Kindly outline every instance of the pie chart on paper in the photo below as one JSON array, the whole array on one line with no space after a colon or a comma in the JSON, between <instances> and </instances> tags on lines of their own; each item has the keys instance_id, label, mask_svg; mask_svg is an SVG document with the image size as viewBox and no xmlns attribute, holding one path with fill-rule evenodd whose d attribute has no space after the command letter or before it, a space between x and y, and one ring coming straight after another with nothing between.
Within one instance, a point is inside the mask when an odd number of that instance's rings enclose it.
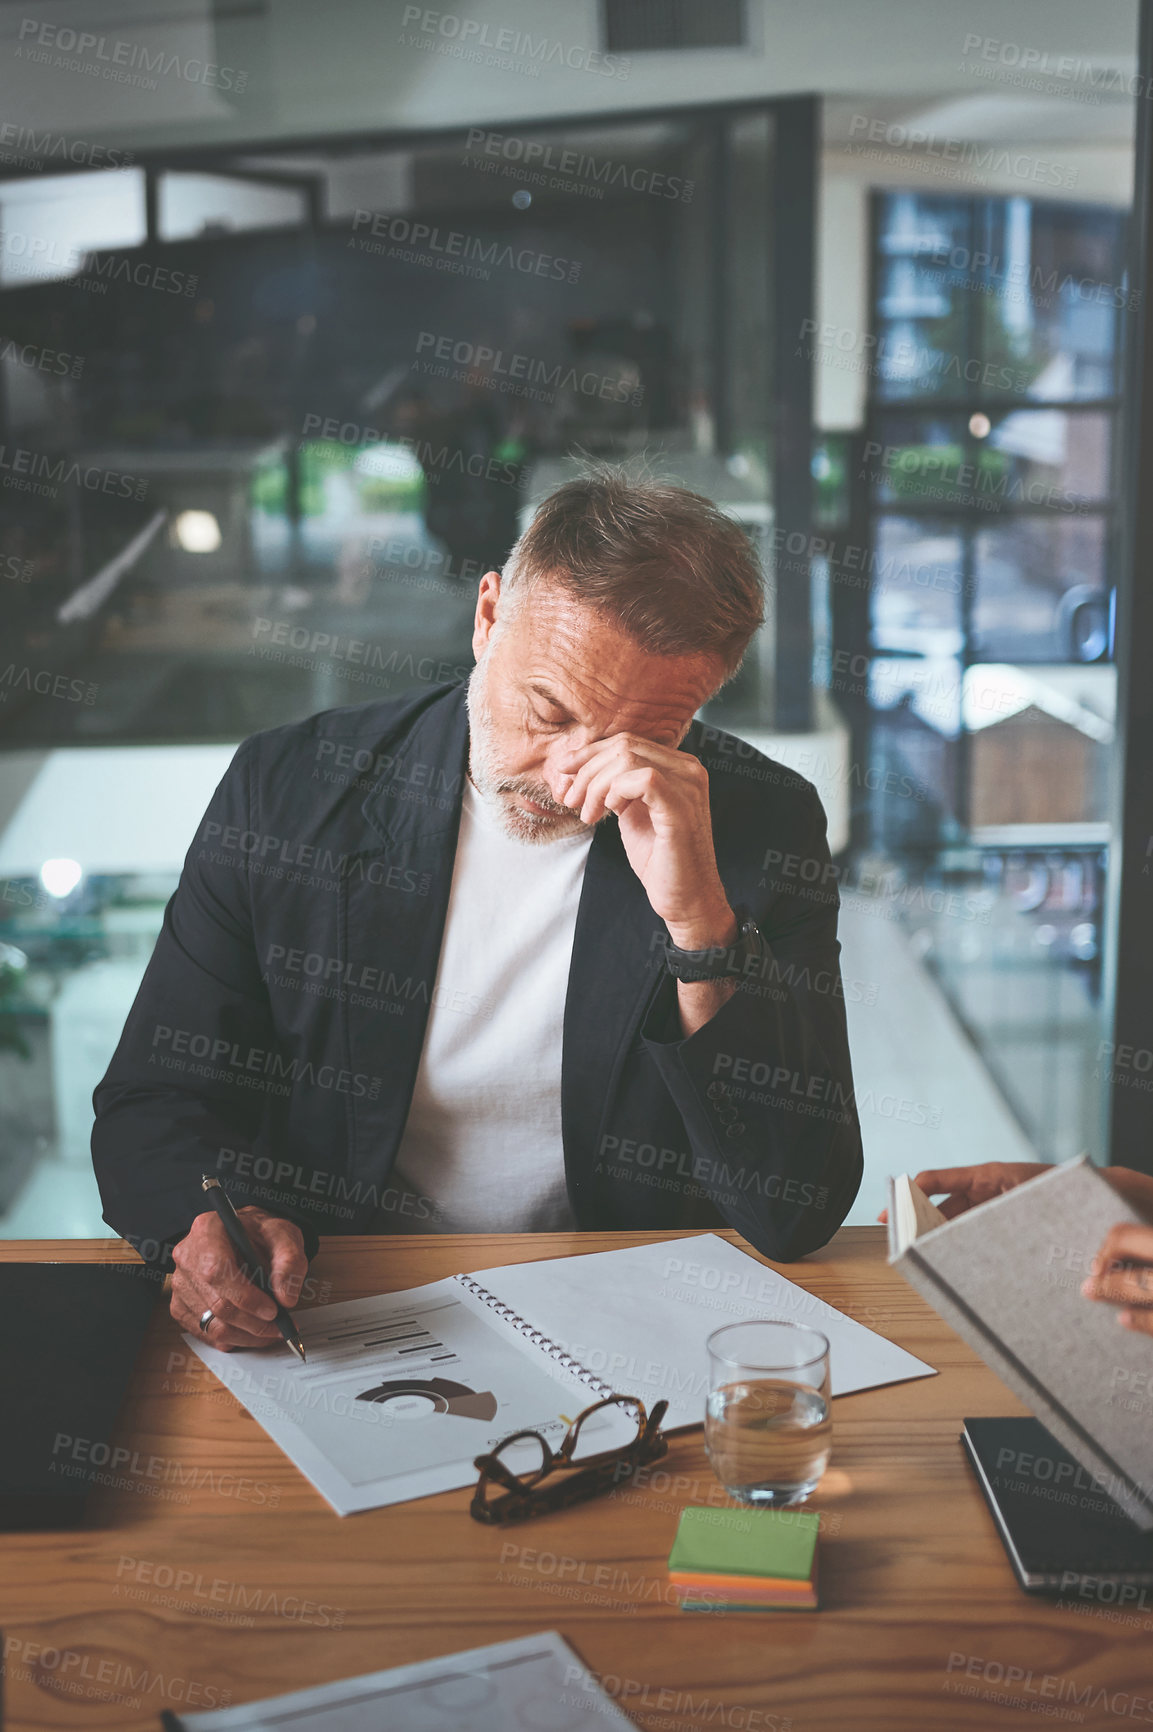
<instances>
[{"instance_id":1,"label":"pie chart on paper","mask_svg":"<svg viewBox=\"0 0 1153 1732\"><path fill-rule=\"evenodd\" d=\"M393 1380L385 1381L357 1395L356 1400L388 1406L390 1418L418 1421L437 1413L444 1413L488 1422L497 1414L498 1402L492 1391L476 1392L465 1385L442 1378Z\"/></svg>"}]
</instances>

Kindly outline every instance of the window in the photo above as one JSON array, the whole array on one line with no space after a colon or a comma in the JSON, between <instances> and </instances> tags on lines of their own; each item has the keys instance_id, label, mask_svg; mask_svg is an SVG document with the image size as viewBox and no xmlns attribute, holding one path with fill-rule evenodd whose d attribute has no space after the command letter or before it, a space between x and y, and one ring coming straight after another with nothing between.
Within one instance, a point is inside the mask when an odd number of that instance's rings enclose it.
<instances>
[{"instance_id":1,"label":"window","mask_svg":"<svg viewBox=\"0 0 1153 1732\"><path fill-rule=\"evenodd\" d=\"M100 249L138 247L146 236L144 172L130 167L107 171L0 183L0 288L76 277L82 271L87 253Z\"/></svg>"},{"instance_id":2,"label":"window","mask_svg":"<svg viewBox=\"0 0 1153 1732\"><path fill-rule=\"evenodd\" d=\"M689 49L744 46L746 41L745 0L710 0L706 6L696 0L604 0L604 33L608 50L630 52L665 49Z\"/></svg>"},{"instance_id":3,"label":"window","mask_svg":"<svg viewBox=\"0 0 1153 1732\"><path fill-rule=\"evenodd\" d=\"M306 221L307 203L303 189L289 185L277 186L272 180L259 181L230 176L173 172L161 175L159 182L159 233L162 240L181 240L254 229L288 227Z\"/></svg>"},{"instance_id":4,"label":"window","mask_svg":"<svg viewBox=\"0 0 1153 1732\"><path fill-rule=\"evenodd\" d=\"M1102 1146L1101 1089L1091 1061L1100 1034L1099 961L1114 693L1109 630L1114 532L1121 315L1129 306L1122 211L1019 197L968 199L901 191L875 197L873 287L875 357L860 473L872 553L867 691L876 779L871 808L872 836L921 888L905 919L919 952L937 974L1039 1151L1054 1159ZM969 908L971 919L945 918L948 909Z\"/></svg>"}]
</instances>

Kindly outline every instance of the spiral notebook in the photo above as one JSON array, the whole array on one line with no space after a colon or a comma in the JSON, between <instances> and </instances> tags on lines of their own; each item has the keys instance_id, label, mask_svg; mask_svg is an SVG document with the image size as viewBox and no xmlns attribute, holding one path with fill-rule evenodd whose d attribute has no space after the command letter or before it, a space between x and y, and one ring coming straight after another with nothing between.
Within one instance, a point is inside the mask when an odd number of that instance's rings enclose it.
<instances>
[{"instance_id":1,"label":"spiral notebook","mask_svg":"<svg viewBox=\"0 0 1153 1732\"><path fill-rule=\"evenodd\" d=\"M649 1408L667 1399L666 1429L703 1423L707 1375L706 1338L720 1324L756 1317L783 1317L820 1328L830 1339L833 1395L930 1374L933 1369L712 1233L614 1251L532 1262L458 1275L419 1288L295 1312L308 1359L301 1365L286 1348L226 1354L187 1334L188 1346L233 1393L340 1515L464 1486L476 1479L474 1458L514 1432L531 1429L558 1444L576 1413L613 1391L636 1396ZM589 1444L604 1449L635 1434L635 1419L611 1408L592 1421ZM539 1445L526 1445L522 1460L539 1462Z\"/></svg>"}]
</instances>

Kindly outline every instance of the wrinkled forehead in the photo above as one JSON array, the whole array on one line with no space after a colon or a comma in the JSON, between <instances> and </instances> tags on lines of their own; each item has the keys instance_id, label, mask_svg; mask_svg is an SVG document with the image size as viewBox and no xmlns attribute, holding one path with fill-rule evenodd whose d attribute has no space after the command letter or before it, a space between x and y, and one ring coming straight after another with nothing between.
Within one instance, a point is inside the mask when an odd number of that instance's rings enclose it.
<instances>
[{"instance_id":1,"label":"wrinkled forehead","mask_svg":"<svg viewBox=\"0 0 1153 1732\"><path fill-rule=\"evenodd\" d=\"M599 611L573 600L550 584L535 584L511 611L494 674L543 706L542 715L553 709L552 721L573 721L598 733L633 732L650 737L681 737L695 713L723 679L723 669L716 655L682 656L654 655Z\"/></svg>"}]
</instances>

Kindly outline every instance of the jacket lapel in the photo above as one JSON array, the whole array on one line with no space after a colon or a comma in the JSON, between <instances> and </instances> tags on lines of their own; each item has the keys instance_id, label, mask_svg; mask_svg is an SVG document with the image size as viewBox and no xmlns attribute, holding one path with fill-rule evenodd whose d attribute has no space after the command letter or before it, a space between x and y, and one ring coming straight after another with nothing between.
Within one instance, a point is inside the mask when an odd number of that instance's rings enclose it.
<instances>
[{"instance_id":1,"label":"jacket lapel","mask_svg":"<svg viewBox=\"0 0 1153 1732\"><path fill-rule=\"evenodd\" d=\"M562 1121L567 1185L579 1225L590 1224L592 1178L606 1114L631 1045L648 1004L662 982L661 953L652 940L665 930L628 862L615 818L606 818L597 828L589 851L575 931L564 1018L562 1077Z\"/></svg>"},{"instance_id":2,"label":"jacket lapel","mask_svg":"<svg viewBox=\"0 0 1153 1732\"><path fill-rule=\"evenodd\" d=\"M576 927L565 1012L562 1072L562 1120L567 1184L580 1226L600 1226L591 1194L609 1107L638 1031L655 996L668 981L662 951L667 932L628 861L615 817L599 824L590 849ZM695 719L679 749L698 757L703 728Z\"/></svg>"},{"instance_id":3,"label":"jacket lapel","mask_svg":"<svg viewBox=\"0 0 1153 1732\"><path fill-rule=\"evenodd\" d=\"M340 889L339 940L344 994L340 1004L349 1072L371 1079L368 1090L348 1095L350 1168L370 1196L387 1182L403 1132L422 1051L441 948L459 828L468 739L463 686L431 701L395 748L390 769L365 800L361 811L369 833L368 846L351 856Z\"/></svg>"}]
</instances>

